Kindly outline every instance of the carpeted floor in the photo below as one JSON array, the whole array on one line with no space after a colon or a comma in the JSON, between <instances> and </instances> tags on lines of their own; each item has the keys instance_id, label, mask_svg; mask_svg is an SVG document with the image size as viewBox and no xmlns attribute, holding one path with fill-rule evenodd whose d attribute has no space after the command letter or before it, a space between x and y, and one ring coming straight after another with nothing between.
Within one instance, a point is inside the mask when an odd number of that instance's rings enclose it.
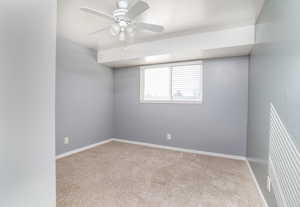
<instances>
[{"instance_id":1,"label":"carpeted floor","mask_svg":"<svg viewBox=\"0 0 300 207\"><path fill-rule=\"evenodd\" d=\"M263 206L249 171L244 161L240 161L193 154L172 151L116 142L110 142L87 151L64 158L57 161L57 207L261 207Z\"/></svg>"}]
</instances>

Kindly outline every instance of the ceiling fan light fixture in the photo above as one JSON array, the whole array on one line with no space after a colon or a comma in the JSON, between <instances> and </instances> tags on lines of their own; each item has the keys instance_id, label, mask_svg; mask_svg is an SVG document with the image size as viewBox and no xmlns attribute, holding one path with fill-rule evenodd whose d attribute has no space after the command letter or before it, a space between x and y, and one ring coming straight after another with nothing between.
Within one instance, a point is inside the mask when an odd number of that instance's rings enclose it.
<instances>
[{"instance_id":1,"label":"ceiling fan light fixture","mask_svg":"<svg viewBox=\"0 0 300 207\"><path fill-rule=\"evenodd\" d=\"M129 25L126 29L126 33L127 33L129 37L134 37L136 33L136 31L134 27L130 25L130 27Z\"/></svg>"},{"instance_id":2,"label":"ceiling fan light fixture","mask_svg":"<svg viewBox=\"0 0 300 207\"><path fill-rule=\"evenodd\" d=\"M121 31L119 35L119 40L121 41L125 41L126 36L124 31Z\"/></svg>"},{"instance_id":3,"label":"ceiling fan light fixture","mask_svg":"<svg viewBox=\"0 0 300 207\"><path fill-rule=\"evenodd\" d=\"M151 7L143 0L117 0L117 7L112 13L112 15L107 14L106 12L98 11L98 10L86 7L81 7L80 10L93 15L108 19L113 23L105 27L97 30L90 34L95 34L99 33L103 31L110 31L111 35L118 38L121 41L125 41L127 37L132 40L134 37L137 31L141 30L145 30L153 32L163 32L165 27L158 25L154 24L150 24L142 22L138 22L134 19L139 16Z\"/></svg>"},{"instance_id":4,"label":"ceiling fan light fixture","mask_svg":"<svg viewBox=\"0 0 300 207\"><path fill-rule=\"evenodd\" d=\"M118 36L116 35L120 34L121 29L119 25L117 24L113 24L111 27L110 32L113 36Z\"/></svg>"},{"instance_id":5,"label":"ceiling fan light fixture","mask_svg":"<svg viewBox=\"0 0 300 207\"><path fill-rule=\"evenodd\" d=\"M117 3L118 8L123 9L127 9L128 7L128 1L126 0L119 0Z\"/></svg>"}]
</instances>

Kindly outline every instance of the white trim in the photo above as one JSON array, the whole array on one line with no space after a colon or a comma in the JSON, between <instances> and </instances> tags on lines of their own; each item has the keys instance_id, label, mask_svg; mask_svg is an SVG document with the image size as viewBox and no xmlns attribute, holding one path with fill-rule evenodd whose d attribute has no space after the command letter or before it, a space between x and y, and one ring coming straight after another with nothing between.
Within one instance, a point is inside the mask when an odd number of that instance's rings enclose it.
<instances>
[{"instance_id":1,"label":"white trim","mask_svg":"<svg viewBox=\"0 0 300 207\"><path fill-rule=\"evenodd\" d=\"M264 206L265 207L269 207L267 202L263 194L259 184L258 183L258 182L254 173L248 159L246 159L246 163L248 167L252 178L255 184L261 198L263 202Z\"/></svg>"},{"instance_id":2,"label":"white trim","mask_svg":"<svg viewBox=\"0 0 300 207\"><path fill-rule=\"evenodd\" d=\"M241 160L246 161L246 158L242 156L230 155L226 154L209 152L203 151L194 150L181 148L175 147L166 146L154 144L146 143L145 142L131 141L124 139L112 138L111 141L123 142L124 143L132 144L145 146L155 148L165 149L175 151L190 153L204 155L212 156L216 157L220 157L230 159Z\"/></svg>"},{"instance_id":3,"label":"white trim","mask_svg":"<svg viewBox=\"0 0 300 207\"><path fill-rule=\"evenodd\" d=\"M179 66L183 66L198 65L203 65L203 61L199 60L197 61L185 61L177 62L162 64L156 64L144 66L141 66L140 69L148 69L163 68L167 68Z\"/></svg>"},{"instance_id":4,"label":"white trim","mask_svg":"<svg viewBox=\"0 0 300 207\"><path fill-rule=\"evenodd\" d=\"M200 104L204 103L200 100L188 101L167 101L151 100L140 100L140 103L145 104L149 103L149 104L153 103L158 104Z\"/></svg>"},{"instance_id":5,"label":"white trim","mask_svg":"<svg viewBox=\"0 0 300 207\"><path fill-rule=\"evenodd\" d=\"M157 148L169 150L183 152L197 154L210 156L219 157L230 159L241 160L246 161L246 158L242 156L231 155L219 153L217 153L202 151L187 149L175 147L166 146L142 142L126 140L126 139L111 138L106 140L87 146L77 149L61 154L56 156L56 159L60 159L81 152L85 151L98 146L101 145L109 143L113 141L131 144L140 145L155 148Z\"/></svg>"},{"instance_id":6,"label":"white trim","mask_svg":"<svg viewBox=\"0 0 300 207\"><path fill-rule=\"evenodd\" d=\"M70 156L77 153L85 151L98 146L101 145L106 144L114 140L110 139L107 139L107 140L102 141L98 143L97 143L87 146L77 149L61 154L56 156L56 158L57 160L62 158Z\"/></svg>"}]
</instances>

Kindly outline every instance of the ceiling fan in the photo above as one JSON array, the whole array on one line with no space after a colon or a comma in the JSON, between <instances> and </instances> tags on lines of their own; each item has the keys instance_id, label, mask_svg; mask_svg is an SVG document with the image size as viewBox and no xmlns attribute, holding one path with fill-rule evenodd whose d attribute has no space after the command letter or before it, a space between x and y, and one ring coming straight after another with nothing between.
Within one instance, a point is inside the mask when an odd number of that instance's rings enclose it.
<instances>
[{"instance_id":1,"label":"ceiling fan","mask_svg":"<svg viewBox=\"0 0 300 207\"><path fill-rule=\"evenodd\" d=\"M96 10L91 8L85 7L80 8L81 10L90 14L94 15L110 20L112 24L103 28L101 28L91 33L91 35L99 33L105 31L110 31L111 35L119 37L119 41L125 41L127 36L133 38L137 30L146 30L154 32L163 32L165 27L158 25L145 23L143 22L138 22L134 20L135 18L150 8L146 2L139 0L134 0L130 3L126 0L117 0L117 9L114 10L111 15L101 11Z\"/></svg>"}]
</instances>

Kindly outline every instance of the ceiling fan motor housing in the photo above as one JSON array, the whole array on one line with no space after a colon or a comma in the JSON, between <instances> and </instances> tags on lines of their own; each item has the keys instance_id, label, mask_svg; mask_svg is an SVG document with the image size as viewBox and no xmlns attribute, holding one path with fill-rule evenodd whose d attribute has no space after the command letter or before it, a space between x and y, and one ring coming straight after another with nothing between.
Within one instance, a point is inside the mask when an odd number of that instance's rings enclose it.
<instances>
[{"instance_id":1,"label":"ceiling fan motor housing","mask_svg":"<svg viewBox=\"0 0 300 207\"><path fill-rule=\"evenodd\" d=\"M113 12L113 16L116 22L116 23L125 22L128 24L132 23L131 22L131 20L127 17L126 13L127 15L128 10L126 9L118 9Z\"/></svg>"}]
</instances>

